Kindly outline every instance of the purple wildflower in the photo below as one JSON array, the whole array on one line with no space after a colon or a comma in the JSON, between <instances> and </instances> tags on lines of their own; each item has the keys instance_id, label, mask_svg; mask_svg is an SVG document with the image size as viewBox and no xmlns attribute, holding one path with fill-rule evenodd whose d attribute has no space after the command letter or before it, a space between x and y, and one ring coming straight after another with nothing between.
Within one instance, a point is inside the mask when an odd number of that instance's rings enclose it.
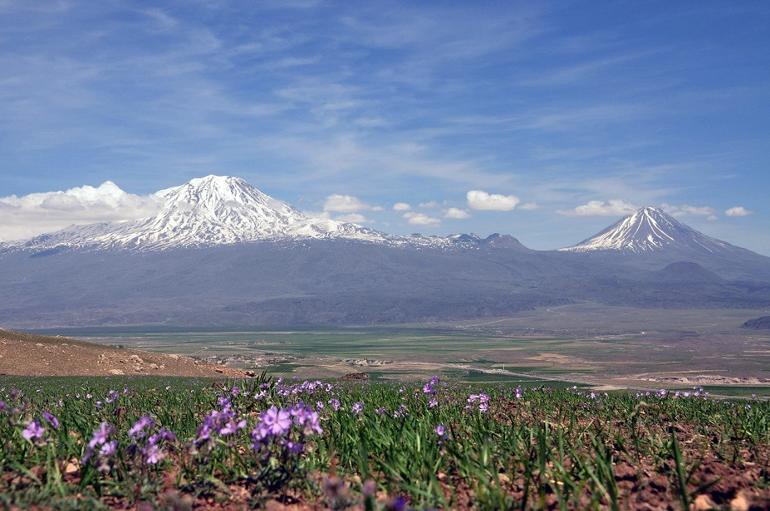
<instances>
[{"instance_id":1,"label":"purple wildflower","mask_svg":"<svg viewBox=\"0 0 770 511\"><path fill-rule=\"evenodd\" d=\"M428 403L428 407L431 408L435 408L437 405L438 407L438 401L436 397L432 397L429 401Z\"/></svg>"},{"instance_id":2,"label":"purple wildflower","mask_svg":"<svg viewBox=\"0 0 770 511\"><path fill-rule=\"evenodd\" d=\"M372 498L376 496L377 485L373 480L369 479L369 480L365 481L362 487L362 494L368 498Z\"/></svg>"},{"instance_id":3,"label":"purple wildflower","mask_svg":"<svg viewBox=\"0 0 770 511\"><path fill-rule=\"evenodd\" d=\"M102 422L97 430L94 431L92 438L89 443L89 447L93 448L99 445L105 444L109 436L113 431L112 426L106 422Z\"/></svg>"},{"instance_id":4,"label":"purple wildflower","mask_svg":"<svg viewBox=\"0 0 770 511\"><path fill-rule=\"evenodd\" d=\"M171 431L165 428L161 428L158 433L160 439L166 442L175 442L177 439L176 435ZM243 420L244 424L245 426L245 420L244 422Z\"/></svg>"},{"instance_id":5,"label":"purple wildflower","mask_svg":"<svg viewBox=\"0 0 770 511\"><path fill-rule=\"evenodd\" d=\"M43 411L42 413L44 420L50 424L53 428L58 430L60 426L60 424L58 418L54 416L54 415L47 411Z\"/></svg>"},{"instance_id":6,"label":"purple wildflower","mask_svg":"<svg viewBox=\"0 0 770 511\"><path fill-rule=\"evenodd\" d=\"M102 422L96 431L95 430L86 450L86 452L82 460L83 465L91 459L95 453L97 453L99 462L98 470L102 472L107 472L110 468L108 458L114 454L117 448L117 441L109 441L109 436L113 433L114 429L111 425L106 422Z\"/></svg>"},{"instance_id":7,"label":"purple wildflower","mask_svg":"<svg viewBox=\"0 0 770 511\"><path fill-rule=\"evenodd\" d=\"M228 410L231 408L231 402L229 398L225 396L219 396L217 402L219 407L223 409L223 411Z\"/></svg>"},{"instance_id":8,"label":"purple wildflower","mask_svg":"<svg viewBox=\"0 0 770 511\"><path fill-rule=\"evenodd\" d=\"M478 410L484 413L488 411L489 407L489 403L490 397L484 393L478 394L472 394L468 397L467 402L466 409L470 409L475 403L478 403Z\"/></svg>"},{"instance_id":9,"label":"purple wildflower","mask_svg":"<svg viewBox=\"0 0 770 511\"><path fill-rule=\"evenodd\" d=\"M388 511L405 511L407 508L407 502L405 498L401 496L399 496L392 499L386 504L385 509Z\"/></svg>"},{"instance_id":10,"label":"purple wildflower","mask_svg":"<svg viewBox=\"0 0 770 511\"><path fill-rule=\"evenodd\" d=\"M328 401L332 408L335 412L339 410L341 406L340 400L333 398Z\"/></svg>"},{"instance_id":11,"label":"purple wildflower","mask_svg":"<svg viewBox=\"0 0 770 511\"><path fill-rule=\"evenodd\" d=\"M242 429L246 427L246 420L241 420L237 422L230 420L225 425L220 428L218 432L220 436L225 436L233 434Z\"/></svg>"},{"instance_id":12,"label":"purple wildflower","mask_svg":"<svg viewBox=\"0 0 770 511\"><path fill-rule=\"evenodd\" d=\"M32 420L34 421L29 422L25 428L22 433L23 438L29 441L35 441L42 440L45 433L45 428L36 420Z\"/></svg>"},{"instance_id":13,"label":"purple wildflower","mask_svg":"<svg viewBox=\"0 0 770 511\"><path fill-rule=\"evenodd\" d=\"M130 438L135 440L141 438L145 436L145 429L150 428L155 424L154 420L150 416L145 415L135 422L133 426L129 430L128 434Z\"/></svg>"},{"instance_id":14,"label":"purple wildflower","mask_svg":"<svg viewBox=\"0 0 770 511\"><path fill-rule=\"evenodd\" d=\"M288 431L291 426L291 418L289 412L285 410L279 410L274 406L264 412L260 418L260 428L264 427L264 428L269 434L276 435L282 435Z\"/></svg>"},{"instance_id":15,"label":"purple wildflower","mask_svg":"<svg viewBox=\"0 0 770 511\"><path fill-rule=\"evenodd\" d=\"M353 414L358 415L363 411L364 407L364 403L362 402L357 402L352 405L351 410Z\"/></svg>"},{"instance_id":16,"label":"purple wildflower","mask_svg":"<svg viewBox=\"0 0 770 511\"><path fill-rule=\"evenodd\" d=\"M145 462L150 465L157 464L165 458L165 454L160 447L156 444L150 444L145 448L144 452L145 458Z\"/></svg>"},{"instance_id":17,"label":"purple wildflower","mask_svg":"<svg viewBox=\"0 0 770 511\"><path fill-rule=\"evenodd\" d=\"M399 405L398 409L394 411L393 416L395 418L399 418L408 415L408 409L403 403Z\"/></svg>"},{"instance_id":18,"label":"purple wildflower","mask_svg":"<svg viewBox=\"0 0 770 511\"><path fill-rule=\"evenodd\" d=\"M117 440L113 440L107 442L103 444L99 451L99 455L102 457L109 457L115 454L117 447Z\"/></svg>"},{"instance_id":19,"label":"purple wildflower","mask_svg":"<svg viewBox=\"0 0 770 511\"><path fill-rule=\"evenodd\" d=\"M438 424L435 428L434 430L436 434L440 437L444 437L446 434L446 429L445 425L441 424Z\"/></svg>"}]
</instances>

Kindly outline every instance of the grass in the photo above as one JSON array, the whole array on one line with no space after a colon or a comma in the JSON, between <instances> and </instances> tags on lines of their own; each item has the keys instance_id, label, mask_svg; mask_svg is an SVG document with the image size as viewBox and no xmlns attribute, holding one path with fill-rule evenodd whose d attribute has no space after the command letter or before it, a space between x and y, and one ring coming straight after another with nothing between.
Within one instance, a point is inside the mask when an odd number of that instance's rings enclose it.
<instances>
[{"instance_id":1,"label":"grass","mask_svg":"<svg viewBox=\"0 0 770 511\"><path fill-rule=\"evenodd\" d=\"M699 495L704 495L724 508L741 492L762 506L770 502L768 459L770 440L770 405L767 401L711 399L699 391L677 394L629 393L592 394L588 390L554 387L551 382L530 381L526 387L497 382L412 384L379 382L360 384L276 382L265 376L245 381L220 382L177 378L5 378L0 381L0 466L0 507L79 509L134 506L143 503L161 508L266 506L270 501L336 509L456 508L461 509L629 509L643 502L687 510ZM284 432L254 439L269 420L263 413L274 406L279 410L294 410L302 419ZM117 441L115 452L99 455L100 443L89 461L83 461L101 422L113 428L108 439ZM155 422L141 438L128 433L143 415ZM23 434L35 420L46 430L37 438L25 439ZM316 411L321 432L311 429L310 411L296 407L301 401ZM158 446L162 459L150 463L152 445ZM57 430L43 414L50 411L60 423ZM165 439L162 427L175 435ZM151 445L150 434L159 435Z\"/></svg>"}]
</instances>

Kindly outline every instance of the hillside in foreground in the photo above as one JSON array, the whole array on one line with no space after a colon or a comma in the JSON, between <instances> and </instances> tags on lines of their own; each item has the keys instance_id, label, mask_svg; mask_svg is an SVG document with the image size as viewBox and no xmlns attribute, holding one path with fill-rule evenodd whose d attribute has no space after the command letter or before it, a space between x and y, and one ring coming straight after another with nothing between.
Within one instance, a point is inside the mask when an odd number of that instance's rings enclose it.
<instances>
[{"instance_id":1,"label":"hillside in foreground","mask_svg":"<svg viewBox=\"0 0 770 511\"><path fill-rule=\"evenodd\" d=\"M133 375L138 376L244 377L243 371L206 364L186 357L104 346L61 337L53 337L41 336L4 330L0 330L0 375L37 376L104 376Z\"/></svg>"},{"instance_id":2,"label":"hillside in foreground","mask_svg":"<svg viewBox=\"0 0 770 511\"><path fill-rule=\"evenodd\" d=\"M115 378L27 380L9 377L0 390L0 500L11 509L273 509L396 510L419 509L499 509L761 510L770 507L768 460L770 402L711 399L702 389L678 392L604 393L543 387L459 386L434 379L418 384L287 383L260 378L212 385L211 381Z\"/></svg>"}]
</instances>

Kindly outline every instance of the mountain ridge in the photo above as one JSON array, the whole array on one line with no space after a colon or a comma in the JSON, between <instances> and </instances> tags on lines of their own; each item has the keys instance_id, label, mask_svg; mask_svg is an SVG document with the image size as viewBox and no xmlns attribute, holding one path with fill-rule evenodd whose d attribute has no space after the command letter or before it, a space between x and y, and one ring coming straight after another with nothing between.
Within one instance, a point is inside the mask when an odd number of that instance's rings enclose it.
<instances>
[{"instance_id":1,"label":"mountain ridge","mask_svg":"<svg viewBox=\"0 0 770 511\"><path fill-rule=\"evenodd\" d=\"M151 217L134 221L105 223L72 226L50 233L41 234L25 241L0 244L0 248L40 251L71 249L103 250L114 249L126 249L143 251L201 247L265 241L286 242L298 242L314 239L343 240L397 246L408 246L420 248L475 248L486 245L527 250L519 241L509 235L493 234L485 238L472 234L460 234L444 236L413 235L392 235L356 224L306 214L289 205L266 194L239 177L210 175L200 178L195 178L182 185L161 190L152 195L162 203L158 213Z\"/></svg>"},{"instance_id":2,"label":"mountain ridge","mask_svg":"<svg viewBox=\"0 0 770 511\"><path fill-rule=\"evenodd\" d=\"M485 238L474 234L430 235L393 235L355 224L307 214L282 201L269 196L239 177L211 175L191 180L181 185L161 190L152 195L160 202L160 209L154 216L133 221L72 226L24 241L0 244L0 251L27 250L43 253L57 250L76 249L96 250L121 249L144 251L224 245L263 241L284 242L300 242L313 239L344 240L395 246L422 248L463 249L495 248L541 252L527 248L514 237L495 233ZM593 236L573 246L557 250L564 252L638 256L670 252L668 263L717 254L723 257L738 256L765 257L700 233L659 209L649 206L640 209Z\"/></svg>"}]
</instances>

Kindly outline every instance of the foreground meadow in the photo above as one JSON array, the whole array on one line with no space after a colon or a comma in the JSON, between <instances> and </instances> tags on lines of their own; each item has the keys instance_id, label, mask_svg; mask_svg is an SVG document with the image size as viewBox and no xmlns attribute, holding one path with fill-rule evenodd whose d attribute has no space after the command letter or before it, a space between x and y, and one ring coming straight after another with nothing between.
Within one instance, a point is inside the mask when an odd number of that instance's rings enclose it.
<instances>
[{"instance_id":1,"label":"foreground meadow","mask_svg":"<svg viewBox=\"0 0 770 511\"><path fill-rule=\"evenodd\" d=\"M310 509L770 509L770 402L757 400L716 400L702 391L599 394L578 389L522 388L502 385L474 387L443 382L436 378L417 384L363 384L274 381L264 376L244 381L219 381L164 378L124 378L0 379L0 507L76 509L125 508L152 509L241 509L253 507Z\"/></svg>"}]
</instances>

